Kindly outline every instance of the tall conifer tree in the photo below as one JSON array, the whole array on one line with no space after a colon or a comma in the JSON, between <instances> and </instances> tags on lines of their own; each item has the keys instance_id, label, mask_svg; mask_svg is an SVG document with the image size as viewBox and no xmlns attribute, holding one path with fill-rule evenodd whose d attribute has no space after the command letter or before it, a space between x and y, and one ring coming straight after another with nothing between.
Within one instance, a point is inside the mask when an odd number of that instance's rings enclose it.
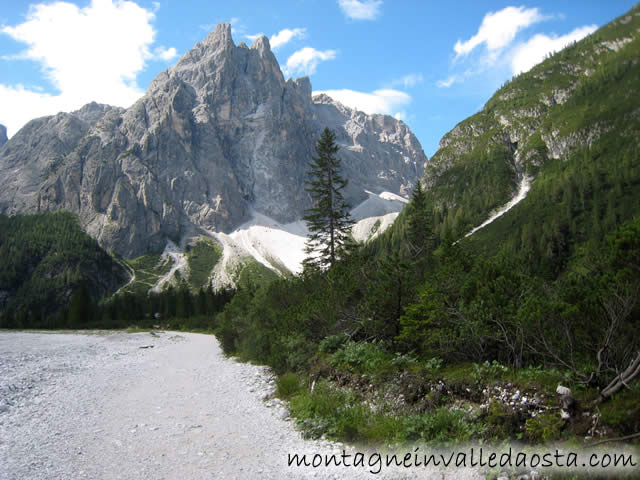
<instances>
[{"instance_id":1,"label":"tall conifer tree","mask_svg":"<svg viewBox=\"0 0 640 480\"><path fill-rule=\"evenodd\" d=\"M408 239L410 254L415 257L420 256L424 256L430 254L434 244L433 233L433 215L430 206L427 201L427 196L420 181L418 181L413 193L411 202L408 207Z\"/></svg>"},{"instance_id":2,"label":"tall conifer tree","mask_svg":"<svg viewBox=\"0 0 640 480\"><path fill-rule=\"evenodd\" d=\"M311 194L313 202L312 208L308 210L303 218L310 232L305 249L307 256L303 263L305 268L322 269L332 266L350 248L350 230L353 223L349 213L350 207L345 201L342 192L348 182L340 176L340 160L336 155L339 149L335 142L335 134L326 127L316 145L317 157L313 157L311 163L305 190Z\"/></svg>"}]
</instances>

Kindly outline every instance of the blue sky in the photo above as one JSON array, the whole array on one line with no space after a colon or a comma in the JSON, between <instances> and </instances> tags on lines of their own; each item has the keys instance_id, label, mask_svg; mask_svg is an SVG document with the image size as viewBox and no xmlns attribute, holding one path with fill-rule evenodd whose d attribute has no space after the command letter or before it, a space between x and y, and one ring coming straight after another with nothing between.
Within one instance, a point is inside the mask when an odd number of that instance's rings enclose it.
<instances>
[{"instance_id":1,"label":"blue sky","mask_svg":"<svg viewBox=\"0 0 640 480\"><path fill-rule=\"evenodd\" d=\"M139 97L157 74L171 65L220 22L231 22L234 41L250 44L260 33L268 36L286 78L309 75L315 92L324 91L346 104L368 112L388 113L404 120L416 134L428 156L436 152L440 138L458 122L478 111L496 89L515 73L529 69L547 53L584 36L630 9L636 0L528 1L524 3L495 1L361 0L191 1L187 0L94 0L33 3L8 0L0 10L0 122L8 127L10 137L29 119L62 111L73 111L91 100L127 107Z\"/></svg>"}]
</instances>

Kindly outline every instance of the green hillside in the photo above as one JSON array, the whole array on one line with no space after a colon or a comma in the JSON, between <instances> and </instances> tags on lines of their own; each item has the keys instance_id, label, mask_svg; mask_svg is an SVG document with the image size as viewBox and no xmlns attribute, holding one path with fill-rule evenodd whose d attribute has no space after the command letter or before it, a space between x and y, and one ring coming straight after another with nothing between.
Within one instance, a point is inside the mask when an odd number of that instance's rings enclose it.
<instances>
[{"instance_id":1,"label":"green hillside","mask_svg":"<svg viewBox=\"0 0 640 480\"><path fill-rule=\"evenodd\" d=\"M510 222L517 229L506 228L508 233L497 238L486 238L487 244L504 246L505 240L511 249L528 252L529 256L540 256L567 240L562 238L566 230L580 242L593 235L599 240L619 222L637 213L638 151L640 140L638 133L640 81L640 42L638 28L640 7L636 6L632 11L607 25L583 40L555 54L528 72L517 76L495 93L480 112L460 123L441 140L441 147L431 160L425 176L436 210L436 231L442 239L448 228L456 239L484 220L491 210L507 202L517 189L518 180L525 174L535 178L524 212L518 209L523 221ZM546 231L533 233L544 218ZM566 257L568 251L557 253Z\"/></svg>"}]
</instances>

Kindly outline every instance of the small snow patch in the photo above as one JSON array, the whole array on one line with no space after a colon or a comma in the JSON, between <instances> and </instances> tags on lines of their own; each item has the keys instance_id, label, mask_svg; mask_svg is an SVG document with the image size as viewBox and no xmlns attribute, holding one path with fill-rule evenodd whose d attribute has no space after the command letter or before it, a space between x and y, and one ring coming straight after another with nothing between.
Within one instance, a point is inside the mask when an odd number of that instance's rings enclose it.
<instances>
[{"instance_id":1,"label":"small snow patch","mask_svg":"<svg viewBox=\"0 0 640 480\"><path fill-rule=\"evenodd\" d=\"M487 220L467 233L464 237L468 237L472 235L506 213L526 197L531 185L531 177L524 175L521 181L518 192L509 202L489 216Z\"/></svg>"}]
</instances>

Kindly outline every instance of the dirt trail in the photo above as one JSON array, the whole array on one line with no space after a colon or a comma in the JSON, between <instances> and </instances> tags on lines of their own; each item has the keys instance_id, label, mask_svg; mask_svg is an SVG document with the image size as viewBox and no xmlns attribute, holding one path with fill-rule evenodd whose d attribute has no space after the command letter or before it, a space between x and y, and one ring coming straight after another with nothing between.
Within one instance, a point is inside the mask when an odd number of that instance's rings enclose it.
<instances>
[{"instance_id":1,"label":"dirt trail","mask_svg":"<svg viewBox=\"0 0 640 480\"><path fill-rule=\"evenodd\" d=\"M273 390L273 381L267 368L239 363L224 357L214 336L167 332L158 335L115 333L72 334L22 333L0 332L0 478L4 480L46 479L147 479L151 480L329 478L402 478L390 471L374 476L364 468L294 468L287 465L288 453L341 453L342 446L323 441L311 442L300 437L281 402L269 397ZM450 470L445 474L423 471L414 478L462 478L462 471Z\"/></svg>"}]
</instances>

